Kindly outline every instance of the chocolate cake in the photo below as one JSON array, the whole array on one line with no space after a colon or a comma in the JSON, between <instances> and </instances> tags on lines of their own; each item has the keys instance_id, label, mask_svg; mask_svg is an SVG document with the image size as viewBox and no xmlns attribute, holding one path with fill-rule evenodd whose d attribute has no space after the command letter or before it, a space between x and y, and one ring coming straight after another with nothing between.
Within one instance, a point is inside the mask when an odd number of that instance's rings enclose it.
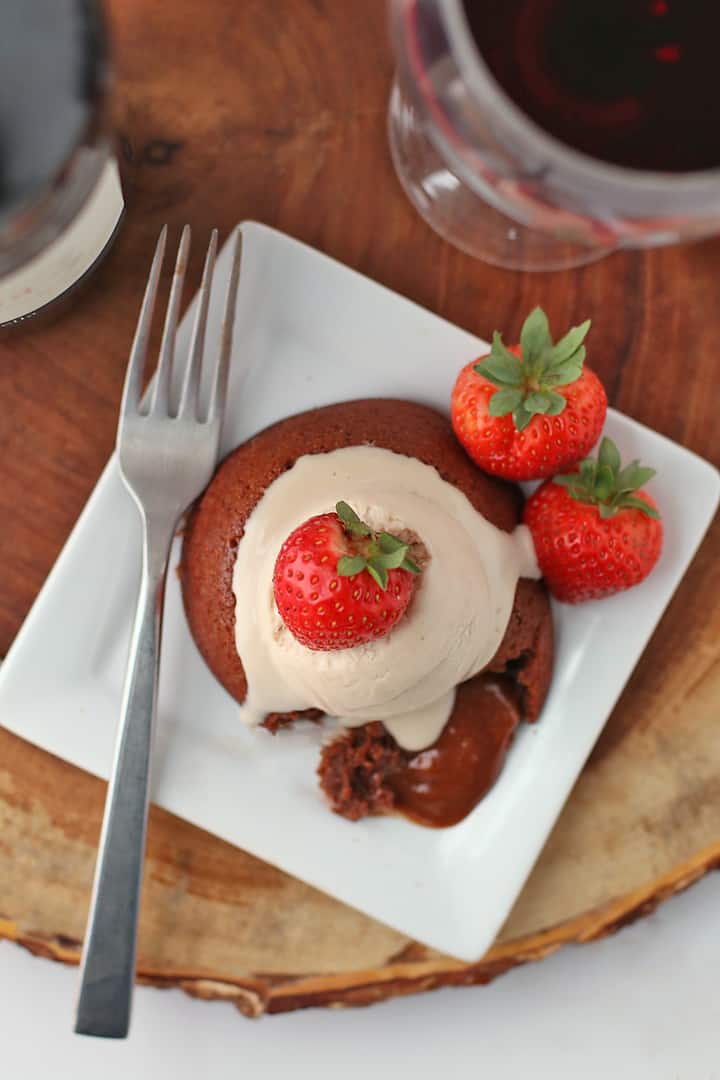
<instances>
[{"instance_id":1,"label":"chocolate cake","mask_svg":"<svg viewBox=\"0 0 720 1080\"><path fill-rule=\"evenodd\" d=\"M180 575L187 619L197 646L214 675L238 702L244 702L248 684L235 641L235 599L231 583L237 550L247 519L269 485L304 455L321 454L352 446L371 445L413 458L433 467L443 479L460 490L474 507L497 528L509 533L520 523L523 501L519 488L483 474L468 459L457 442L448 419L430 407L401 400L371 399L331 405L290 417L262 431L231 453L221 464L207 490L190 513L185 530ZM499 649L485 671L459 688L451 722L461 715L464 729L472 709L488 715L488 684L498 702L506 736L499 741L497 772L519 718L536 721L546 694L552 672L553 640L550 606L543 583L523 578L518 583L511 618ZM333 809L352 818L408 803L387 785L388 776L400 773L400 765L412 765L412 755L400 750L378 722L342 735L323 749L319 776ZM273 714L267 726L276 731L287 718ZM422 820L424 816L407 808L410 815Z\"/></svg>"}]
</instances>

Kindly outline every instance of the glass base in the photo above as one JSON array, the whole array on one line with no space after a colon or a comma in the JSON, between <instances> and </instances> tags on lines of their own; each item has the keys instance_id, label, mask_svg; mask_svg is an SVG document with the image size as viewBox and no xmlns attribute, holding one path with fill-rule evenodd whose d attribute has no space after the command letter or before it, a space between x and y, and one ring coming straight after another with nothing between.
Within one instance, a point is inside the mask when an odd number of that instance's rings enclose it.
<instances>
[{"instance_id":1,"label":"glass base","mask_svg":"<svg viewBox=\"0 0 720 1080\"><path fill-rule=\"evenodd\" d=\"M407 195L425 221L445 239L466 253L498 267L526 271L553 271L577 267L595 262L611 253L611 249L593 247L556 237L521 224L497 210L472 190L450 170L426 135L416 111L404 97L396 82L391 93L388 117L388 128L391 153L396 172Z\"/></svg>"},{"instance_id":2,"label":"glass base","mask_svg":"<svg viewBox=\"0 0 720 1080\"><path fill-rule=\"evenodd\" d=\"M117 233L124 209L124 205L117 163L113 157L108 161L87 201L75 218L49 246L20 268L0 279L0 331L23 326L31 319L34 323L41 314L44 322L64 311L71 298L77 295L79 285L86 281L108 251Z\"/></svg>"}]
</instances>

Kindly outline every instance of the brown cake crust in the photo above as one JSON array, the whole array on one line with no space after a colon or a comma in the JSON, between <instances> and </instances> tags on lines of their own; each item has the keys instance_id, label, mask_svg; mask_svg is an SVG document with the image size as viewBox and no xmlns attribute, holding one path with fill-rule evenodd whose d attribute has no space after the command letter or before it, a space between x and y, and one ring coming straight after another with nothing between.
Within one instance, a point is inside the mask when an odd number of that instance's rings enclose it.
<instances>
[{"instance_id":1,"label":"brown cake crust","mask_svg":"<svg viewBox=\"0 0 720 1080\"><path fill-rule=\"evenodd\" d=\"M242 703L248 690L244 670L235 648L232 576L236 553L246 521L267 487L304 454L324 453L354 445L372 445L412 457L435 467L441 477L461 490L477 510L498 527L509 532L520 522L523 500L519 488L483 474L471 463L457 442L448 419L430 407L402 400L368 399L331 405L287 418L261 432L229 454L189 516L184 534L180 576L187 619L196 644L212 672L235 699ZM526 717L536 719L552 672L552 623L546 590L540 582L520 581L508 630L490 669L499 672L509 667L524 689Z\"/></svg>"},{"instance_id":2,"label":"brown cake crust","mask_svg":"<svg viewBox=\"0 0 720 1080\"><path fill-rule=\"evenodd\" d=\"M552 675L554 652L554 633L547 592L544 582L527 579L520 579L507 629L498 651L486 670L490 672L511 674L520 688L524 721L533 722L537 720L549 688Z\"/></svg>"}]
</instances>

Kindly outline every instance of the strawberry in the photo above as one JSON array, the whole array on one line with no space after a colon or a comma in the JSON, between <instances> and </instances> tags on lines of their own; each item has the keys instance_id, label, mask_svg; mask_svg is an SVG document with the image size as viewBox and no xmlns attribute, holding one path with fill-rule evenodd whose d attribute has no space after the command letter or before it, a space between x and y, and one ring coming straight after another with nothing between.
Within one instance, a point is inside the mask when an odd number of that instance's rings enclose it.
<instances>
[{"instance_id":1,"label":"strawberry","mask_svg":"<svg viewBox=\"0 0 720 1080\"><path fill-rule=\"evenodd\" d=\"M531 532L540 569L553 595L559 600L572 603L609 596L638 584L650 573L662 552L663 528L655 502L641 487L656 473L653 469L643 467L636 461L622 469L618 449L609 438L603 438L597 460L587 458L581 462L578 471L556 477L540 486L525 504L524 519Z\"/></svg>"},{"instance_id":2,"label":"strawberry","mask_svg":"<svg viewBox=\"0 0 720 1080\"><path fill-rule=\"evenodd\" d=\"M585 349L583 342L590 327L590 320L570 330L558 343L553 343L545 313L538 307L533 310L523 325L520 345L506 348L498 331L494 332L490 354L463 367L456 381L451 397L451 416L455 433L469 455L485 471L512 480L528 480L544 478L571 467L590 451L600 436L607 410L607 398L603 387L596 375L584 365Z\"/></svg>"},{"instance_id":3,"label":"strawberry","mask_svg":"<svg viewBox=\"0 0 720 1080\"><path fill-rule=\"evenodd\" d=\"M283 544L275 564L273 582L275 602L283 622L299 642L311 650L332 650L349 648L386 635L404 614L412 598L419 569L408 556L409 545L388 532L374 533L345 502L337 502L335 512L312 517L293 531Z\"/></svg>"}]
</instances>

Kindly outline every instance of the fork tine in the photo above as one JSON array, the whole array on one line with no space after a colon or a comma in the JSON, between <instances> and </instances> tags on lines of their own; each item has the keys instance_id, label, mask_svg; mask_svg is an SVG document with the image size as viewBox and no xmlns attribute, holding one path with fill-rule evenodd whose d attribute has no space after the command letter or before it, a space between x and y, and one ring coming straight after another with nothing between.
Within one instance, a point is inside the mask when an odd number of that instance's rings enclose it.
<instances>
[{"instance_id":1,"label":"fork tine","mask_svg":"<svg viewBox=\"0 0 720 1080\"><path fill-rule=\"evenodd\" d=\"M207 417L207 422L222 421L225 405L229 364L232 342L242 249L242 233L238 227L236 237L223 317L220 349L215 370Z\"/></svg>"},{"instance_id":2,"label":"fork tine","mask_svg":"<svg viewBox=\"0 0 720 1080\"><path fill-rule=\"evenodd\" d=\"M163 265L167 234L167 225L164 225L159 235L146 287L128 363L120 411L121 417L128 413L138 413L148 343L161 270Z\"/></svg>"},{"instance_id":3,"label":"fork tine","mask_svg":"<svg viewBox=\"0 0 720 1080\"><path fill-rule=\"evenodd\" d=\"M218 230L213 228L205 261L200 292L196 314L194 320L188 359L184 377L178 412L179 417L190 416L197 420L198 414L198 397L208 309L217 250Z\"/></svg>"},{"instance_id":4,"label":"fork tine","mask_svg":"<svg viewBox=\"0 0 720 1080\"><path fill-rule=\"evenodd\" d=\"M170 390L176 331L182 296L182 290L188 258L191 230L187 224L183 229L177 256L175 266L164 326L159 358L149 413L153 415L167 415L169 411Z\"/></svg>"}]
</instances>

